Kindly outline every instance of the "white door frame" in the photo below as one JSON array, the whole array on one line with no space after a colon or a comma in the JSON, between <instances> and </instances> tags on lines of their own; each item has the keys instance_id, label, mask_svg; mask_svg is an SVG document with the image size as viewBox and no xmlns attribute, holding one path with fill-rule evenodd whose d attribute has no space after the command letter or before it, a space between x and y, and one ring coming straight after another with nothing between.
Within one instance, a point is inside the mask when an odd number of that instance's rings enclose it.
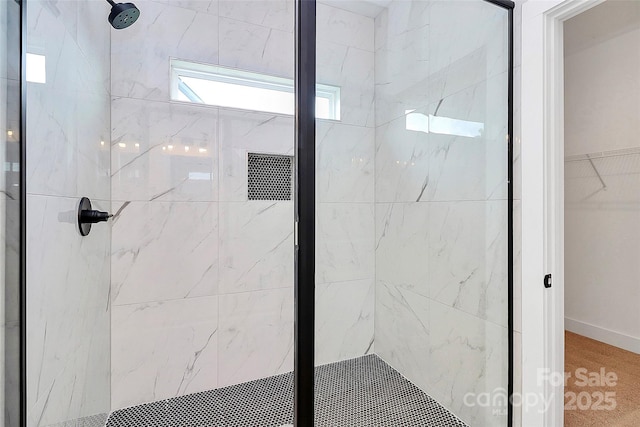
<instances>
[{"instance_id":1,"label":"white door frame","mask_svg":"<svg viewBox=\"0 0 640 427\"><path fill-rule=\"evenodd\" d=\"M522 410L522 426L527 427L559 427L563 426L564 398L564 233L564 76L563 22L606 0L530 0L522 5L522 118L521 141L522 181L522 397L524 402ZM545 274L552 274L552 288L545 288L543 282Z\"/></svg>"}]
</instances>

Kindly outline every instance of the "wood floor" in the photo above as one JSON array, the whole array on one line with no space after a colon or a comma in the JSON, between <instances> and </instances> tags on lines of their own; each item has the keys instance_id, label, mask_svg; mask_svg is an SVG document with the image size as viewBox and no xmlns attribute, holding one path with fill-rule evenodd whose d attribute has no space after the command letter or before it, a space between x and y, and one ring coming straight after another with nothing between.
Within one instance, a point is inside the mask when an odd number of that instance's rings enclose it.
<instances>
[{"instance_id":1,"label":"wood floor","mask_svg":"<svg viewBox=\"0 0 640 427\"><path fill-rule=\"evenodd\" d=\"M565 372L572 375L565 381L565 426L574 427L600 426L621 427L640 427L640 355L569 332L565 332ZM599 385L597 386L581 385L584 381L580 377L576 377L576 369L586 368L587 374L593 372L600 374L602 367L607 372L615 372L618 378L616 386ZM598 402L605 392L614 392L616 405L614 410L606 410L613 405L606 401ZM568 409L570 403L576 409ZM574 394L578 399L573 399ZM579 375L584 372L580 370Z\"/></svg>"}]
</instances>

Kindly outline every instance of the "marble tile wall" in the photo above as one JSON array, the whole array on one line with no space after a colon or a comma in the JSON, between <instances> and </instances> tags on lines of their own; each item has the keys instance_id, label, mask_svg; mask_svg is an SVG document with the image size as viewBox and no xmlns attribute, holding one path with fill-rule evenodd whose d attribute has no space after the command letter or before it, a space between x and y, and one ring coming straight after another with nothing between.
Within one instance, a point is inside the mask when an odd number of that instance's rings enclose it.
<instances>
[{"instance_id":1,"label":"marble tile wall","mask_svg":"<svg viewBox=\"0 0 640 427\"><path fill-rule=\"evenodd\" d=\"M27 324L28 368L27 387L28 426L45 426L69 422L86 417L100 416L104 419L110 408L110 290L109 267L110 227L103 224L95 226L89 236L81 237L74 221L80 196L90 197L96 209L110 210L110 161L109 26L105 19L109 8L96 1L75 1L53 2L36 0L27 4L27 53L44 56L46 81L41 83L29 82L27 88L27 214Z\"/></svg>"},{"instance_id":2,"label":"marble tile wall","mask_svg":"<svg viewBox=\"0 0 640 427\"><path fill-rule=\"evenodd\" d=\"M506 424L506 413L492 414L493 408L471 407L464 404L465 393L490 391L507 386L507 154L505 140L507 132L507 16L504 10L483 2L415 1L393 1L375 20L375 101L376 105L375 206L376 249L375 348L377 354L471 425L496 426ZM459 121L449 129L438 129L438 120L453 119ZM469 136L462 136L470 123L481 124L482 129Z\"/></svg>"},{"instance_id":3,"label":"marble tile wall","mask_svg":"<svg viewBox=\"0 0 640 427\"><path fill-rule=\"evenodd\" d=\"M247 151L293 155L294 121L292 116L171 102L169 96L169 61L171 57L294 78L293 2L289 0L235 1L136 1L142 13L137 23L125 31L112 31L112 119L111 138L113 218L112 261L112 409L238 383L293 370L293 201L247 201ZM373 352L374 264L374 19L320 4L318 8L318 82L341 87L341 121L318 120L318 314L317 363L327 363Z\"/></svg>"}]
</instances>

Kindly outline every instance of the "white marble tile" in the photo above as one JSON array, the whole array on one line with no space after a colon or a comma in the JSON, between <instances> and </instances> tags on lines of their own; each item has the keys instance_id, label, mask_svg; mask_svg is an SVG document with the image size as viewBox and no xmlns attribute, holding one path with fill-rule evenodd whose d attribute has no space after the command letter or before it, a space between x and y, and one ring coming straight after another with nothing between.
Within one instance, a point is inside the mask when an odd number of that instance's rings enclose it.
<instances>
[{"instance_id":1,"label":"white marble tile","mask_svg":"<svg viewBox=\"0 0 640 427\"><path fill-rule=\"evenodd\" d=\"M407 120L411 120L411 116L399 118L376 128L375 186L376 202L413 202L423 200L427 193L429 186L433 185L429 172L430 150L430 139L431 135L421 131L411 130L412 126L407 126ZM427 110L417 110L415 113L426 117Z\"/></svg>"},{"instance_id":2,"label":"white marble tile","mask_svg":"<svg viewBox=\"0 0 640 427\"><path fill-rule=\"evenodd\" d=\"M219 37L220 65L258 73L263 73L282 77L293 78L294 70L294 40L293 33L226 18L220 17L219 22Z\"/></svg>"},{"instance_id":3,"label":"white marble tile","mask_svg":"<svg viewBox=\"0 0 640 427\"><path fill-rule=\"evenodd\" d=\"M362 356L374 352L374 313L375 291L373 278L359 281L324 284L316 285L316 332L315 341L316 351L315 361L316 365L325 364Z\"/></svg>"},{"instance_id":4,"label":"white marble tile","mask_svg":"<svg viewBox=\"0 0 640 427\"><path fill-rule=\"evenodd\" d=\"M345 10L319 3L317 6L317 38L321 41L327 41L335 43L354 47L372 52L374 51L374 22L372 18L364 16Z\"/></svg>"},{"instance_id":5,"label":"white marble tile","mask_svg":"<svg viewBox=\"0 0 640 427\"><path fill-rule=\"evenodd\" d=\"M374 232L374 208L372 203L318 203L317 208L316 245L316 284L374 278L375 273Z\"/></svg>"},{"instance_id":6,"label":"white marble tile","mask_svg":"<svg viewBox=\"0 0 640 427\"><path fill-rule=\"evenodd\" d=\"M109 96L111 83L111 39L110 35L111 25L105 25L105 11L99 0L90 0L88 1L76 1L78 18L77 23L77 41L80 54L79 58L78 77L76 84L76 88L84 93L99 94ZM108 125L108 113L100 116Z\"/></svg>"},{"instance_id":7,"label":"white marble tile","mask_svg":"<svg viewBox=\"0 0 640 427\"><path fill-rule=\"evenodd\" d=\"M247 201L247 156L248 152L293 155L294 135L294 117L288 116L229 109L220 109L219 115L220 177L219 197L221 201Z\"/></svg>"},{"instance_id":8,"label":"white marble tile","mask_svg":"<svg viewBox=\"0 0 640 427\"><path fill-rule=\"evenodd\" d=\"M96 224L88 237L81 237L77 229L77 199L30 195L27 200L27 261L29 272L27 292L27 320L29 327L27 343L30 350L27 356L27 391L28 425L43 426L109 411L110 366L109 361L109 244L110 228L108 224ZM108 210L108 202L93 200L95 209Z\"/></svg>"},{"instance_id":9,"label":"white marble tile","mask_svg":"<svg viewBox=\"0 0 640 427\"><path fill-rule=\"evenodd\" d=\"M202 12L214 15L218 15L219 9L220 0L163 0L165 1L160 1L168 4L172 6L176 6L196 11L198 12Z\"/></svg>"},{"instance_id":10,"label":"white marble tile","mask_svg":"<svg viewBox=\"0 0 640 427\"><path fill-rule=\"evenodd\" d=\"M413 0L411 1L391 1L388 5L375 19L375 46L376 50L382 47L395 38L402 37L410 33L414 30L429 25L431 0Z\"/></svg>"},{"instance_id":11,"label":"white marble tile","mask_svg":"<svg viewBox=\"0 0 640 427\"><path fill-rule=\"evenodd\" d=\"M27 18L27 28L26 51L29 53L44 56L46 67L46 87L48 91L69 93L76 92L78 79L83 70L79 67L81 55L77 41L78 1L69 1L55 2L40 0L35 0L26 8Z\"/></svg>"},{"instance_id":12,"label":"white marble tile","mask_svg":"<svg viewBox=\"0 0 640 427\"><path fill-rule=\"evenodd\" d=\"M428 94L429 78L429 49L428 2L423 1L411 2L395 1L390 4L388 10L384 12L377 18L375 71L376 83L376 125L379 126L404 115L407 110L411 110L427 106L429 102Z\"/></svg>"},{"instance_id":13,"label":"white marble tile","mask_svg":"<svg viewBox=\"0 0 640 427\"><path fill-rule=\"evenodd\" d=\"M389 285L382 281L376 280L375 322L375 348L378 355L404 376L423 390L430 393L429 372L432 368L430 362L430 336L429 313L429 300L423 295L416 293L407 287Z\"/></svg>"},{"instance_id":14,"label":"white marble tile","mask_svg":"<svg viewBox=\"0 0 640 427\"><path fill-rule=\"evenodd\" d=\"M294 244L293 240L294 214L293 201L250 201L246 202L221 202L219 215L220 227L219 247L220 265L219 293L224 294L275 288L292 288L294 275Z\"/></svg>"},{"instance_id":15,"label":"white marble tile","mask_svg":"<svg viewBox=\"0 0 640 427\"><path fill-rule=\"evenodd\" d=\"M507 201L487 201L485 202L445 202L431 203L429 215L429 279L430 297L442 303L503 326L507 326L508 283L507 272L508 261L507 254Z\"/></svg>"},{"instance_id":16,"label":"white marble tile","mask_svg":"<svg viewBox=\"0 0 640 427\"><path fill-rule=\"evenodd\" d=\"M220 295L219 348L218 363L219 387L245 382L286 372L293 370L294 309L293 300L293 289L288 288L224 295Z\"/></svg>"},{"instance_id":17,"label":"white marble tile","mask_svg":"<svg viewBox=\"0 0 640 427\"><path fill-rule=\"evenodd\" d=\"M429 162L430 183L426 190L423 200L470 200L507 199L508 148L507 144L508 120L507 87L507 74L497 76L454 94L430 106L430 143L433 149ZM440 117L460 121L451 130L435 131L433 125ZM482 126L482 130L476 137L462 136L470 127Z\"/></svg>"},{"instance_id":18,"label":"white marble tile","mask_svg":"<svg viewBox=\"0 0 640 427\"><path fill-rule=\"evenodd\" d=\"M139 404L212 389L217 387L217 345L219 337L218 324L218 297L212 296L151 303L114 306L112 321L112 408L116 409Z\"/></svg>"},{"instance_id":19,"label":"white marble tile","mask_svg":"<svg viewBox=\"0 0 640 427\"><path fill-rule=\"evenodd\" d=\"M27 113L29 141L27 145L27 192L34 194L42 194L62 196L73 196L77 195L78 163L77 140L76 130L77 126L77 98L74 92L68 93L59 93L53 92L41 85L31 84L27 93Z\"/></svg>"},{"instance_id":20,"label":"white marble tile","mask_svg":"<svg viewBox=\"0 0 640 427\"><path fill-rule=\"evenodd\" d=\"M472 84L482 81L491 76L508 71L508 11L486 2L455 2L439 0L433 1L429 9L429 38L430 42L429 59L433 81L439 83L434 91L435 99L447 96Z\"/></svg>"},{"instance_id":21,"label":"white marble tile","mask_svg":"<svg viewBox=\"0 0 640 427\"><path fill-rule=\"evenodd\" d=\"M258 1L252 0L219 0L219 15L223 17L245 22L292 33L294 29L294 9L295 3L290 0L262 0Z\"/></svg>"},{"instance_id":22,"label":"white marble tile","mask_svg":"<svg viewBox=\"0 0 640 427\"><path fill-rule=\"evenodd\" d=\"M373 127L375 119L374 97L375 93L374 87L375 83L374 70L374 52L320 40L317 44L317 79L318 83L331 85L340 87L340 121L346 124Z\"/></svg>"},{"instance_id":23,"label":"white marble tile","mask_svg":"<svg viewBox=\"0 0 640 427\"><path fill-rule=\"evenodd\" d=\"M466 405L465 401L479 402L475 399L479 393L490 393L493 400L496 395L503 394L505 404L508 381L508 330L437 302L431 302L429 318L430 332L430 363L428 373L433 397L459 417L469 425L486 426L504 426L506 422L506 407L500 406Z\"/></svg>"},{"instance_id":24,"label":"white marble tile","mask_svg":"<svg viewBox=\"0 0 640 427\"><path fill-rule=\"evenodd\" d=\"M321 202L374 202L374 166L375 144L375 129L346 125L332 121L319 120L316 124L316 145L317 167L316 171L317 187L317 200Z\"/></svg>"},{"instance_id":25,"label":"white marble tile","mask_svg":"<svg viewBox=\"0 0 640 427\"><path fill-rule=\"evenodd\" d=\"M122 98L115 98L112 103L112 141L111 146L112 176L112 196L114 200L208 201L216 201L218 194L218 146L217 142L218 112L217 108L179 103L170 103Z\"/></svg>"},{"instance_id":26,"label":"white marble tile","mask_svg":"<svg viewBox=\"0 0 640 427\"><path fill-rule=\"evenodd\" d=\"M104 15L96 9L74 1L53 3L36 1L29 5L27 12L30 18L27 33L27 49L29 53L44 56L46 65L46 83L29 83L27 110L29 140L27 157L28 192L35 194L74 196L81 194L106 199L110 196L109 183L109 155L100 149L99 141L109 141L109 98L105 82L109 80L108 53L109 30L103 25ZM100 16L100 28L89 32L86 27ZM85 20L78 26L77 17L81 12L86 14ZM101 40L92 46L88 47L95 40Z\"/></svg>"},{"instance_id":27,"label":"white marble tile","mask_svg":"<svg viewBox=\"0 0 640 427\"><path fill-rule=\"evenodd\" d=\"M77 150L77 195L88 195L92 197L107 200L111 198L111 157L109 148L110 134L109 122L110 112L110 98L104 94L78 93L77 98L77 115L75 121L76 126Z\"/></svg>"},{"instance_id":28,"label":"white marble tile","mask_svg":"<svg viewBox=\"0 0 640 427\"><path fill-rule=\"evenodd\" d=\"M218 280L218 204L209 202L188 203L184 202L126 202L114 205L112 247L112 299L115 305L149 302L200 296L208 296L217 294Z\"/></svg>"},{"instance_id":29,"label":"white marble tile","mask_svg":"<svg viewBox=\"0 0 640 427\"><path fill-rule=\"evenodd\" d=\"M111 35L111 47L112 95L116 96L168 101L170 85L170 57L217 65L218 59L218 16L146 0L135 3L142 11L137 23L124 31L112 30Z\"/></svg>"},{"instance_id":30,"label":"white marble tile","mask_svg":"<svg viewBox=\"0 0 640 427\"><path fill-rule=\"evenodd\" d=\"M376 279L388 285L401 286L423 296L429 296L428 279L429 258L428 253L429 229L429 215L430 203L394 203L392 204L376 204Z\"/></svg>"}]
</instances>

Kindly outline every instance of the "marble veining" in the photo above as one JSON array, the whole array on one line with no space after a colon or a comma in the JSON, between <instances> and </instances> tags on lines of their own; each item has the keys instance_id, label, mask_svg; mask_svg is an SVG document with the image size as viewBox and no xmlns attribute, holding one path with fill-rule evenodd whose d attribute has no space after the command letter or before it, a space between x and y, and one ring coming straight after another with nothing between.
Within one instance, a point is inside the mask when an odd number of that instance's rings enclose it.
<instances>
[{"instance_id":1,"label":"marble veining","mask_svg":"<svg viewBox=\"0 0 640 427\"><path fill-rule=\"evenodd\" d=\"M337 282L373 278L375 261L374 248L374 210L372 204L364 203L318 203L317 208L316 249L316 284Z\"/></svg>"},{"instance_id":2,"label":"marble veining","mask_svg":"<svg viewBox=\"0 0 640 427\"><path fill-rule=\"evenodd\" d=\"M110 374L109 351L109 228L96 226L90 235L83 239L75 229L76 202L75 198L29 195L27 202L27 262L29 266L29 285L27 289L27 311L29 330L27 345L30 349L27 360L28 420L28 425L43 426L109 411L109 388ZM94 199L93 204L98 209L108 210L108 204Z\"/></svg>"},{"instance_id":3,"label":"marble veining","mask_svg":"<svg viewBox=\"0 0 640 427\"><path fill-rule=\"evenodd\" d=\"M224 17L283 31L293 33L294 27L294 8L295 4L289 0L269 0L265 1L241 0L218 0L219 4L219 15Z\"/></svg>"},{"instance_id":4,"label":"marble veining","mask_svg":"<svg viewBox=\"0 0 640 427\"><path fill-rule=\"evenodd\" d=\"M346 125L330 121L318 121L316 126L317 190L317 199L321 202L374 202L374 173L375 133L373 128Z\"/></svg>"},{"instance_id":5,"label":"marble veining","mask_svg":"<svg viewBox=\"0 0 640 427\"><path fill-rule=\"evenodd\" d=\"M293 288L286 288L252 292L220 295L219 344L218 364L219 368L219 386L225 386L287 372L293 369Z\"/></svg>"},{"instance_id":6,"label":"marble veining","mask_svg":"<svg viewBox=\"0 0 640 427\"><path fill-rule=\"evenodd\" d=\"M428 254L430 235L429 220L430 204L426 203L378 203L376 207L376 279L388 285L403 286L423 296L429 296L429 267L431 260Z\"/></svg>"},{"instance_id":7,"label":"marble veining","mask_svg":"<svg viewBox=\"0 0 640 427\"><path fill-rule=\"evenodd\" d=\"M220 59L220 65L256 72L283 77L293 78L294 68L294 57L293 53L294 43L293 33L279 30L232 19L219 17L220 34L219 39Z\"/></svg>"},{"instance_id":8,"label":"marble veining","mask_svg":"<svg viewBox=\"0 0 640 427\"><path fill-rule=\"evenodd\" d=\"M112 258L112 299L116 305L168 300L173 299L215 295L218 288L218 204L213 202L188 203L184 202L131 202L121 209L116 204L113 211L119 214L113 219Z\"/></svg>"},{"instance_id":9,"label":"marble veining","mask_svg":"<svg viewBox=\"0 0 640 427\"><path fill-rule=\"evenodd\" d=\"M112 77L111 92L113 96L164 101L169 100L169 58L173 57L211 64L218 64L218 16L211 14L174 6L170 3L159 3L147 0L143 0L135 3L143 12L137 22L125 31L111 31L111 65Z\"/></svg>"},{"instance_id":10,"label":"marble veining","mask_svg":"<svg viewBox=\"0 0 640 427\"><path fill-rule=\"evenodd\" d=\"M502 426L506 424L506 407L499 407L494 413L494 407L471 406L464 404L464 395L469 392L478 394L483 392L506 393L507 375L507 341L508 329L489 322L484 322L463 312L433 301L430 305L430 325L438 325L438 327L432 327L430 353L431 369L428 370L429 381L437 392L433 395L446 407L470 425L493 426Z\"/></svg>"},{"instance_id":11,"label":"marble veining","mask_svg":"<svg viewBox=\"0 0 640 427\"><path fill-rule=\"evenodd\" d=\"M123 201L216 201L218 197L218 109L179 103L156 102L126 98L115 98L112 102L111 160L112 164L112 199Z\"/></svg>"},{"instance_id":12,"label":"marble veining","mask_svg":"<svg viewBox=\"0 0 640 427\"><path fill-rule=\"evenodd\" d=\"M112 321L113 340L112 345L113 371L112 388L112 408L119 408L205 390L217 387L217 345L219 337L218 318L218 296L208 296L159 302L114 306Z\"/></svg>"},{"instance_id":13,"label":"marble veining","mask_svg":"<svg viewBox=\"0 0 640 427\"><path fill-rule=\"evenodd\" d=\"M492 201L490 202L453 202L433 203L430 209L428 257L430 266L428 283L429 281L430 298L506 327L507 325L507 235L506 225L507 205L506 201Z\"/></svg>"},{"instance_id":14,"label":"marble veining","mask_svg":"<svg viewBox=\"0 0 640 427\"><path fill-rule=\"evenodd\" d=\"M315 364L319 365L374 353L374 305L375 289L373 279L367 279L358 281L348 282L323 284L316 286L316 353Z\"/></svg>"},{"instance_id":15,"label":"marble veining","mask_svg":"<svg viewBox=\"0 0 640 427\"><path fill-rule=\"evenodd\" d=\"M293 240L294 212L293 201L250 201L241 203L233 202L220 204L220 233L219 242L220 264L220 276L219 293L226 294L274 288L292 288L294 275L294 244Z\"/></svg>"},{"instance_id":16,"label":"marble veining","mask_svg":"<svg viewBox=\"0 0 640 427\"><path fill-rule=\"evenodd\" d=\"M431 179L429 168L431 160L431 135L423 132L407 129L407 120L404 116L376 128L375 182L376 202L415 202L422 201L430 186L434 185ZM417 109L416 114L428 115L426 110Z\"/></svg>"}]
</instances>

